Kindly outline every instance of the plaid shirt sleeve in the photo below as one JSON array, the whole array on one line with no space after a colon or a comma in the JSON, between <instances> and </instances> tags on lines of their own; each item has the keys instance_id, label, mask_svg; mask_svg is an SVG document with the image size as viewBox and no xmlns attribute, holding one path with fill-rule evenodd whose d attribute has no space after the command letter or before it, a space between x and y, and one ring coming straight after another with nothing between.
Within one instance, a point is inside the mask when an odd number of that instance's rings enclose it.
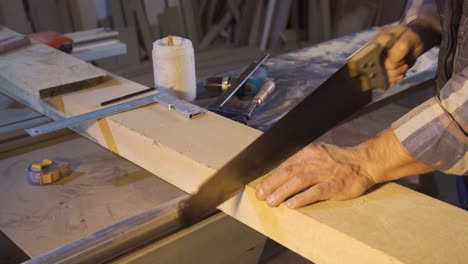
<instances>
[{"instance_id":1,"label":"plaid shirt sleeve","mask_svg":"<svg viewBox=\"0 0 468 264\"><path fill-rule=\"evenodd\" d=\"M430 99L411 111L401 118L392 124L392 128L400 141L413 157L419 161L437 170L443 171L448 174L461 175L467 175L468 167L468 157L467 153L468 145L468 139L467 135L468 127L468 66L462 72L451 78L442 89L439 96Z\"/></svg>"},{"instance_id":2,"label":"plaid shirt sleeve","mask_svg":"<svg viewBox=\"0 0 468 264\"><path fill-rule=\"evenodd\" d=\"M440 19L435 0L407 0L406 10L404 15L401 20L401 23L407 24L417 18L422 19L430 23L432 27L440 32L441 28Z\"/></svg>"}]
</instances>

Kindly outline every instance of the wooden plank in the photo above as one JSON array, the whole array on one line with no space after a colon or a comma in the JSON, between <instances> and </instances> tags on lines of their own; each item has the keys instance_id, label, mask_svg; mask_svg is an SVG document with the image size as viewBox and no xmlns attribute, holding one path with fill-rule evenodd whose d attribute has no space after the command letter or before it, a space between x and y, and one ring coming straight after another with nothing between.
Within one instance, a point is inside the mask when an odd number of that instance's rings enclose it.
<instances>
[{"instance_id":1,"label":"wooden plank","mask_svg":"<svg viewBox=\"0 0 468 264\"><path fill-rule=\"evenodd\" d=\"M24 73L25 69L33 68L35 70L28 73L29 78L24 78L18 81L23 82L24 87L35 87L30 91L38 98L40 98L40 93L52 87L61 87L88 80L107 76L106 72L87 63L69 56L62 56L62 52L39 43L34 43L20 50L22 52L11 52L2 56L0 63L0 70L4 79L9 80L14 80L18 73Z\"/></svg>"},{"instance_id":2,"label":"wooden plank","mask_svg":"<svg viewBox=\"0 0 468 264\"><path fill-rule=\"evenodd\" d=\"M150 60L152 57L152 44L155 39L155 38L152 31L150 26L147 20L141 0L138 0L134 2L137 20L139 29L141 33L143 41L143 44L148 57Z\"/></svg>"},{"instance_id":3,"label":"wooden plank","mask_svg":"<svg viewBox=\"0 0 468 264\"><path fill-rule=\"evenodd\" d=\"M270 34L271 27L273 20L274 12L276 8L277 1L275 0L270 0L267 4L267 6L264 25L262 35L260 41L260 48L263 52L267 47L267 42L269 38Z\"/></svg>"},{"instance_id":4,"label":"wooden plank","mask_svg":"<svg viewBox=\"0 0 468 264\"><path fill-rule=\"evenodd\" d=\"M205 36L200 43L199 48L201 49L205 49L209 47L209 46L219 33L221 29L222 29L230 22L233 17L233 12L229 8L226 13L220 21L220 22L214 25L210 28Z\"/></svg>"},{"instance_id":5,"label":"wooden plank","mask_svg":"<svg viewBox=\"0 0 468 264\"><path fill-rule=\"evenodd\" d=\"M122 6L120 0L111 0L110 3L112 20L112 24L113 28L121 28L125 27L125 23Z\"/></svg>"},{"instance_id":6,"label":"wooden plank","mask_svg":"<svg viewBox=\"0 0 468 264\"><path fill-rule=\"evenodd\" d=\"M241 15L239 10L238 5L236 0L227 0L228 6L228 7L231 11L233 14L235 22L238 24L241 22Z\"/></svg>"},{"instance_id":7,"label":"wooden plank","mask_svg":"<svg viewBox=\"0 0 468 264\"><path fill-rule=\"evenodd\" d=\"M196 9L197 9L195 5L193 0L179 0L180 2L180 9L185 22L184 24L185 26L187 37L191 40L194 47L195 48L197 48L199 44L200 39L199 41L200 28L199 21L198 17L195 16Z\"/></svg>"},{"instance_id":8,"label":"wooden plank","mask_svg":"<svg viewBox=\"0 0 468 264\"><path fill-rule=\"evenodd\" d=\"M254 19L253 21L252 28L249 35L249 39L248 43L249 47L256 47L258 46L260 29L262 25L261 23L263 15L263 1L258 1L256 6Z\"/></svg>"},{"instance_id":9,"label":"wooden plank","mask_svg":"<svg viewBox=\"0 0 468 264\"><path fill-rule=\"evenodd\" d=\"M81 26L83 30L85 30L92 29L97 27L97 20L98 22L96 6L94 2L94 0L78 0L77 3L80 12L81 20Z\"/></svg>"},{"instance_id":10,"label":"wooden plank","mask_svg":"<svg viewBox=\"0 0 468 264\"><path fill-rule=\"evenodd\" d=\"M275 13L272 27L270 32L269 43L268 47L272 50L278 51L280 47L280 34L285 31L289 19L292 1L293 0L283 0L278 2L275 9Z\"/></svg>"},{"instance_id":11,"label":"wooden plank","mask_svg":"<svg viewBox=\"0 0 468 264\"><path fill-rule=\"evenodd\" d=\"M136 30L135 14L132 8L131 7L129 0L121 0L125 19L126 26L131 28L135 28Z\"/></svg>"},{"instance_id":12,"label":"wooden plank","mask_svg":"<svg viewBox=\"0 0 468 264\"><path fill-rule=\"evenodd\" d=\"M206 15L204 18L203 24L204 30L205 31L204 34L208 31L212 24L213 23L214 15L218 1L214 0L210 0L208 6L206 13Z\"/></svg>"},{"instance_id":13,"label":"wooden plank","mask_svg":"<svg viewBox=\"0 0 468 264\"><path fill-rule=\"evenodd\" d=\"M218 207L223 211L251 227L315 262L332 263L354 262L359 263L463 263L467 258L468 214L462 210L393 183L385 184L359 198L347 201L329 201L317 203L298 210L291 210L284 206L272 209L255 198L255 188L259 181L254 181L246 186L245 190ZM187 120L157 105L151 105L102 119L98 122L90 122L73 127L74 130L164 179L189 193L196 191L199 185L246 146L262 133L209 112L196 120ZM101 101L146 88L130 81L117 77L85 91L60 96L54 100L49 100L48 106L34 96L31 82L19 81L30 78L18 72L14 79L5 80L0 70L0 90L41 111L54 111L56 115L75 115L98 108ZM427 236L428 229L437 234ZM379 113L370 120L379 120ZM60 108L49 109L52 104ZM320 54L320 50L311 50Z\"/></svg>"},{"instance_id":14,"label":"wooden plank","mask_svg":"<svg viewBox=\"0 0 468 264\"><path fill-rule=\"evenodd\" d=\"M117 29L119 32L119 39L124 43L127 45L127 54L118 57L118 64L121 65L135 65L140 63L140 52L138 44L137 35L136 29L132 27L129 27L125 28L121 28Z\"/></svg>"},{"instance_id":15,"label":"wooden plank","mask_svg":"<svg viewBox=\"0 0 468 264\"><path fill-rule=\"evenodd\" d=\"M68 13L70 14L73 28L73 31L79 31L83 30L82 19L81 14L81 10L79 6L79 1L77 0L68 0ZM65 1L60 1L63 2Z\"/></svg>"},{"instance_id":16,"label":"wooden plank","mask_svg":"<svg viewBox=\"0 0 468 264\"><path fill-rule=\"evenodd\" d=\"M248 39L252 28L252 24L255 19L255 14L258 3L262 1L244 1L244 2L241 8L242 8L242 12L243 16L238 25L236 28L235 38L234 42L238 45L240 46L244 46L248 44Z\"/></svg>"}]
</instances>

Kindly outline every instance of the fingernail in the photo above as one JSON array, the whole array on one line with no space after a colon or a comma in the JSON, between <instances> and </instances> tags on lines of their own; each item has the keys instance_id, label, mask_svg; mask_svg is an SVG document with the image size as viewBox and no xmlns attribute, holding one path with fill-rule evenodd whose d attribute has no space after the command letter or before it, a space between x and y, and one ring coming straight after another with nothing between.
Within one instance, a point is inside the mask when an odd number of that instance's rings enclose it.
<instances>
[{"instance_id":1,"label":"fingernail","mask_svg":"<svg viewBox=\"0 0 468 264\"><path fill-rule=\"evenodd\" d=\"M267 202L270 206L273 205L274 201L275 203L275 196L274 195L270 195L269 197L268 195Z\"/></svg>"},{"instance_id":2,"label":"fingernail","mask_svg":"<svg viewBox=\"0 0 468 264\"><path fill-rule=\"evenodd\" d=\"M289 200L285 202L285 204L288 208L292 208L294 206L294 202L290 200Z\"/></svg>"},{"instance_id":3,"label":"fingernail","mask_svg":"<svg viewBox=\"0 0 468 264\"><path fill-rule=\"evenodd\" d=\"M264 195L265 195L263 189L261 188L260 187L257 191L257 196L259 199L263 199L265 198Z\"/></svg>"}]
</instances>

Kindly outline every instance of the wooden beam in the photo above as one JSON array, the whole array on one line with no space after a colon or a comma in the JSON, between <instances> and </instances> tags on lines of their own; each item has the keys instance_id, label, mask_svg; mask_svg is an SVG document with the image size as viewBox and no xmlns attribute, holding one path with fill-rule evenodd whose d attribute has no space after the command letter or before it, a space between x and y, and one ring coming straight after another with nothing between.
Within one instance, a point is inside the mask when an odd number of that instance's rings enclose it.
<instances>
[{"instance_id":1,"label":"wooden beam","mask_svg":"<svg viewBox=\"0 0 468 264\"><path fill-rule=\"evenodd\" d=\"M185 22L184 26L187 36L192 42L193 47L196 48L198 47L200 40L199 41L200 27L201 27L200 22L200 18L195 15L198 9L194 0L180 0L180 9Z\"/></svg>"},{"instance_id":2,"label":"wooden beam","mask_svg":"<svg viewBox=\"0 0 468 264\"><path fill-rule=\"evenodd\" d=\"M114 29L117 28L121 28L125 27L125 22L124 15L121 2L120 0L112 0L108 3L110 4L112 21L112 25Z\"/></svg>"},{"instance_id":3,"label":"wooden beam","mask_svg":"<svg viewBox=\"0 0 468 264\"><path fill-rule=\"evenodd\" d=\"M81 22L82 30L87 30L92 29L97 27L97 19L98 21L97 15L96 4L95 6L94 0L81 0L76 3L78 6L81 18Z\"/></svg>"},{"instance_id":4,"label":"wooden beam","mask_svg":"<svg viewBox=\"0 0 468 264\"><path fill-rule=\"evenodd\" d=\"M280 48L280 34L286 30L287 25L290 15L292 0L283 0L278 2L274 12L274 18L270 32L269 43L268 47L269 49L278 51Z\"/></svg>"},{"instance_id":5,"label":"wooden beam","mask_svg":"<svg viewBox=\"0 0 468 264\"><path fill-rule=\"evenodd\" d=\"M83 21L81 13L80 5L79 1L75 0L69 0L68 3L68 13L70 14L72 23L73 31L79 31L84 30L83 25ZM92 10L89 11L92 12Z\"/></svg>"},{"instance_id":6,"label":"wooden beam","mask_svg":"<svg viewBox=\"0 0 468 264\"><path fill-rule=\"evenodd\" d=\"M241 7L242 9L243 18L239 21L238 25L236 28L234 41L236 45L243 46L247 45L250 32L253 27L253 23L255 18L256 8L259 2L262 2L260 1L245 1Z\"/></svg>"},{"instance_id":7,"label":"wooden beam","mask_svg":"<svg viewBox=\"0 0 468 264\"><path fill-rule=\"evenodd\" d=\"M134 2L136 15L138 24L142 37L143 43L146 53L146 54L151 61L152 58L152 44L155 39L155 38L152 31L147 19L146 16L141 0L138 0Z\"/></svg>"},{"instance_id":8,"label":"wooden beam","mask_svg":"<svg viewBox=\"0 0 468 264\"><path fill-rule=\"evenodd\" d=\"M261 29L262 25L261 21L263 20L263 1L258 1L255 10L254 21L253 19L251 30L249 34L248 45L250 47L256 47L258 46L260 31L260 27Z\"/></svg>"},{"instance_id":9,"label":"wooden beam","mask_svg":"<svg viewBox=\"0 0 468 264\"><path fill-rule=\"evenodd\" d=\"M266 12L264 25L262 35L260 42L260 48L263 52L267 47L267 42L269 38L270 34L271 26L273 22L274 10L275 12L277 1L275 0L272 0L268 1Z\"/></svg>"},{"instance_id":10,"label":"wooden beam","mask_svg":"<svg viewBox=\"0 0 468 264\"><path fill-rule=\"evenodd\" d=\"M232 12L229 8L223 17L218 23L214 25L209 28L207 33L203 39L202 40L199 46L200 49L204 49L208 48L211 43L215 40L219 33L221 29L222 29L230 22L233 17L233 13Z\"/></svg>"},{"instance_id":11,"label":"wooden beam","mask_svg":"<svg viewBox=\"0 0 468 264\"><path fill-rule=\"evenodd\" d=\"M468 215L465 211L393 183L383 185L359 198L347 201L329 201L317 203L298 210L291 210L284 206L272 209L255 198L255 188L259 181L254 181L246 186L245 190L218 207L226 213L311 260L320 263L341 263L346 262L363 263L463 263L468 257ZM189 193L193 193L201 183L259 136L261 132L211 113L193 120L188 120L155 104L104 118L98 121L87 122L73 127L75 131L135 163ZM62 95L46 102L38 98L35 83L30 79L36 69L56 59L38 60L29 55L37 49L43 49L48 47L33 45L18 51L14 56L10 53L0 58L1 63L26 67L21 57L28 56L28 76L19 71L6 76L0 70L0 91L7 94L52 117L81 114L97 108L102 101L147 88L117 76L88 90ZM50 53L59 58L69 56L62 53Z\"/></svg>"},{"instance_id":12,"label":"wooden beam","mask_svg":"<svg viewBox=\"0 0 468 264\"><path fill-rule=\"evenodd\" d=\"M132 27L136 29L135 13L133 9L132 10L130 1L132 0L121 0L123 12L124 13L125 23L127 27Z\"/></svg>"}]
</instances>

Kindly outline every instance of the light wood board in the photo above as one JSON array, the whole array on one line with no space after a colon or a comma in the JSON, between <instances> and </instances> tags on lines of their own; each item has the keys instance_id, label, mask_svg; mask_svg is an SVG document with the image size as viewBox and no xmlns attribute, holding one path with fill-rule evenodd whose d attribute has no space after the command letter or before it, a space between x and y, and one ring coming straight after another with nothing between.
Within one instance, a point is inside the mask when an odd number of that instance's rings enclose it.
<instances>
[{"instance_id":1,"label":"light wood board","mask_svg":"<svg viewBox=\"0 0 468 264\"><path fill-rule=\"evenodd\" d=\"M319 263L341 263L345 262L370 263L465 263L468 258L468 215L465 211L393 183L384 185L357 199L341 202L332 201L322 202L297 210L291 210L283 206L273 209L255 198L256 181L247 185L244 191L220 206L221 210L309 259ZM92 121L73 127L74 130L142 167L189 193L196 191L199 185L225 163L259 136L261 132L234 122L212 113L193 120L188 120L155 104L102 119L98 122ZM49 102L65 112L48 109L59 115L75 115L98 108L100 102L147 87L116 77L91 89L60 96ZM38 110L45 111L44 103L32 95L35 89L27 76L19 76L21 80L6 78L0 72L0 90L24 102ZM19 50L17 58L29 54Z\"/></svg>"},{"instance_id":2,"label":"light wood board","mask_svg":"<svg viewBox=\"0 0 468 264\"><path fill-rule=\"evenodd\" d=\"M32 87L28 92L38 98L40 97L39 92L54 87L60 87L92 79L100 78L106 76L106 72L85 62L67 55L60 51L33 41L30 45L5 53L0 56L0 70L2 79L15 82L22 87ZM15 34L0 25L0 35ZM27 75L27 79L22 77Z\"/></svg>"}]
</instances>

